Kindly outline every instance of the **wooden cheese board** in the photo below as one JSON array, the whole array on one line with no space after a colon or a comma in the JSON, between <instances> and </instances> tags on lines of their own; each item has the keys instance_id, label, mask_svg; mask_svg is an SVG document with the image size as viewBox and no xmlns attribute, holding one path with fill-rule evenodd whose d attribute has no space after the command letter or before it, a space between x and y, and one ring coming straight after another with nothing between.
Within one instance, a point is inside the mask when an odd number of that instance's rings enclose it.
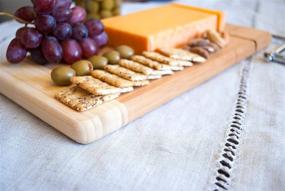
<instances>
[{"instance_id":1,"label":"wooden cheese board","mask_svg":"<svg viewBox=\"0 0 285 191\"><path fill-rule=\"evenodd\" d=\"M173 75L164 77L160 79L152 81L149 85L139 88L132 92L122 95L114 101L106 103L93 109L83 112L77 112L73 110L54 99L55 93L59 91L62 87L54 86L50 78L50 68L32 63L29 59L24 60L23 63L14 65L10 64L6 61L5 54L1 54L0 73L0 92L4 95L35 115L78 143L87 144L99 139L115 131L141 116L165 103L186 91L197 86L236 63L248 57L258 51L266 47L271 41L271 36L269 33L251 28L242 27L228 24L226 29L230 35L230 43L223 49L212 56L206 63L195 65L182 71L177 72ZM6 50L9 40L1 44L1 50Z\"/></svg>"}]
</instances>

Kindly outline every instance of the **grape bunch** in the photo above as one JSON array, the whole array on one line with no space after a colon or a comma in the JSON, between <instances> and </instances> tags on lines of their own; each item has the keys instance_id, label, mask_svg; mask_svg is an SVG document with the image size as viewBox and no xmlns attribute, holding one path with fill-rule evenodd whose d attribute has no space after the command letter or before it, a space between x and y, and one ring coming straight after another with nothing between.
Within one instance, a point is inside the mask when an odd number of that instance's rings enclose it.
<instances>
[{"instance_id":1,"label":"grape bunch","mask_svg":"<svg viewBox=\"0 0 285 191\"><path fill-rule=\"evenodd\" d=\"M108 40L108 36L104 30L104 26L100 20L92 19L86 20L86 12L84 8L72 5L72 0L32 0L33 6L25 6L18 9L15 13L15 17L20 19L25 22L25 25L17 30L15 37L10 43L7 49L6 55L7 59L10 63L19 63L30 53L32 60L40 64L55 63L64 62L68 64L71 64L83 58L89 58L97 53L99 49L107 44Z\"/></svg>"}]
</instances>

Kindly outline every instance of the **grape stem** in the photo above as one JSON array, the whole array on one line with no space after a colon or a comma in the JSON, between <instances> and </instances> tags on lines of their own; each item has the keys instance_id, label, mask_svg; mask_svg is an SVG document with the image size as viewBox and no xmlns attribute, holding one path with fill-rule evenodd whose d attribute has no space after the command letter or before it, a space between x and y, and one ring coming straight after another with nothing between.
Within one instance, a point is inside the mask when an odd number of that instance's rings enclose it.
<instances>
[{"instance_id":1,"label":"grape stem","mask_svg":"<svg viewBox=\"0 0 285 191\"><path fill-rule=\"evenodd\" d=\"M12 18L16 20L21 23L28 24L30 23L19 18L12 14L5 12L0 12L0 16L7 16Z\"/></svg>"}]
</instances>

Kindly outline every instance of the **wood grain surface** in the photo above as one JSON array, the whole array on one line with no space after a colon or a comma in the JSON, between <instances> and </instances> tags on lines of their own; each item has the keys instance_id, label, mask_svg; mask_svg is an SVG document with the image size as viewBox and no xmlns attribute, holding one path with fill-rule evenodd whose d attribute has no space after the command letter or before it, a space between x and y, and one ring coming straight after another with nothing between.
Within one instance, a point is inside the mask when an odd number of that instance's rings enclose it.
<instances>
[{"instance_id":1,"label":"wood grain surface","mask_svg":"<svg viewBox=\"0 0 285 191\"><path fill-rule=\"evenodd\" d=\"M171 76L167 76L157 80L152 81L149 86L138 88L133 92L120 96L117 100L107 103L85 112L76 112L54 99L54 94L62 88L53 85L50 79L50 67L42 66L34 64L28 59L17 65L10 65L7 61L0 63L0 79L1 83L0 90L1 93L55 128L67 136L79 143L86 144L94 141L118 129L133 120L156 108L186 91L208 80L232 65L253 54L257 51L265 47L270 43L271 37L269 33L253 29L231 25L227 25L227 30L230 34L230 43L225 48L214 55L205 63L196 65L176 73ZM0 48L6 49L7 44ZM4 57L0 60L6 60Z\"/></svg>"}]
</instances>

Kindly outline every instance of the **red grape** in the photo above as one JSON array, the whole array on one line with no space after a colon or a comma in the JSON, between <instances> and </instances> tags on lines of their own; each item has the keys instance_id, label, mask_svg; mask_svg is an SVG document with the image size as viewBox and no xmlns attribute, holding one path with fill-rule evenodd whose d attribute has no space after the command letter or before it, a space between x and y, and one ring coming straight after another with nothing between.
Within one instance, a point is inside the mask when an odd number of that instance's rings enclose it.
<instances>
[{"instance_id":1,"label":"red grape","mask_svg":"<svg viewBox=\"0 0 285 191\"><path fill-rule=\"evenodd\" d=\"M93 37L93 41L94 39L98 47L101 47L106 45L108 41L108 36L106 32L102 32L102 33L98 35Z\"/></svg>"},{"instance_id":2,"label":"red grape","mask_svg":"<svg viewBox=\"0 0 285 191\"><path fill-rule=\"evenodd\" d=\"M89 58L95 54L96 54L97 50L97 46L95 41L93 39L89 38L86 38L84 39L79 42L82 49L83 55L85 58Z\"/></svg>"},{"instance_id":3,"label":"red grape","mask_svg":"<svg viewBox=\"0 0 285 191\"><path fill-rule=\"evenodd\" d=\"M89 34L89 36L93 37L97 35L98 35L104 31L104 26L100 20L90 19L86 21L85 24L88 30Z\"/></svg>"},{"instance_id":4,"label":"red grape","mask_svg":"<svg viewBox=\"0 0 285 191\"><path fill-rule=\"evenodd\" d=\"M53 11L52 15L53 15L57 22L64 22L69 20L71 16L71 9L62 7L58 7L60 8L55 8Z\"/></svg>"},{"instance_id":5,"label":"red grape","mask_svg":"<svg viewBox=\"0 0 285 191\"><path fill-rule=\"evenodd\" d=\"M40 44L42 39L42 34L38 32L35 28L27 27L23 27L19 29L18 30L16 33L16 37L21 43L25 48L29 49L33 48L37 48Z\"/></svg>"},{"instance_id":6,"label":"red grape","mask_svg":"<svg viewBox=\"0 0 285 191\"><path fill-rule=\"evenodd\" d=\"M25 48L21 44L19 40L15 39L13 39L10 43L7 49L6 56L7 60L11 63L18 63L22 61L26 56L27 52Z\"/></svg>"},{"instance_id":7,"label":"red grape","mask_svg":"<svg viewBox=\"0 0 285 191\"><path fill-rule=\"evenodd\" d=\"M33 0L32 3L33 1L34 8L37 13L45 14L47 13L51 13L55 6L56 0Z\"/></svg>"},{"instance_id":8,"label":"red grape","mask_svg":"<svg viewBox=\"0 0 285 191\"><path fill-rule=\"evenodd\" d=\"M55 8L59 8L59 7L67 9L69 9L72 3L72 0L56 0Z\"/></svg>"},{"instance_id":9,"label":"red grape","mask_svg":"<svg viewBox=\"0 0 285 191\"><path fill-rule=\"evenodd\" d=\"M72 37L77 40L79 41L83 39L88 37L88 30L86 26L82 23L77 23L73 25L72 32Z\"/></svg>"},{"instance_id":10,"label":"red grape","mask_svg":"<svg viewBox=\"0 0 285 191\"><path fill-rule=\"evenodd\" d=\"M72 8L72 15L71 13L70 23L73 24L84 21L86 18L87 13L86 13L85 9L79 6L76 6Z\"/></svg>"},{"instance_id":11,"label":"red grape","mask_svg":"<svg viewBox=\"0 0 285 191\"><path fill-rule=\"evenodd\" d=\"M45 37L42 42L41 47L42 52L46 60L50 62L51 63L58 63L60 62L62 58L63 52L62 48L57 39L54 37L48 36L50 37Z\"/></svg>"},{"instance_id":12,"label":"red grape","mask_svg":"<svg viewBox=\"0 0 285 191\"><path fill-rule=\"evenodd\" d=\"M72 34L72 28L70 24L68 23L58 23L54 31L54 36L60 40L64 40L70 38Z\"/></svg>"},{"instance_id":13,"label":"red grape","mask_svg":"<svg viewBox=\"0 0 285 191\"><path fill-rule=\"evenodd\" d=\"M48 64L48 61L47 61L42 53L41 49L39 48L35 49L32 49L30 50L31 58L33 61L39 64L43 65Z\"/></svg>"},{"instance_id":14,"label":"red grape","mask_svg":"<svg viewBox=\"0 0 285 191\"><path fill-rule=\"evenodd\" d=\"M36 15L35 11L34 11L33 7L29 6L25 6L23 7L22 7L18 9L17 10L17 11L13 14L17 17L27 22L31 22L35 19Z\"/></svg>"},{"instance_id":15,"label":"red grape","mask_svg":"<svg viewBox=\"0 0 285 191\"><path fill-rule=\"evenodd\" d=\"M24 34L27 29L27 27L23 27L19 28L16 32L16 40L17 38L20 42L21 40L21 38Z\"/></svg>"},{"instance_id":16,"label":"red grape","mask_svg":"<svg viewBox=\"0 0 285 191\"><path fill-rule=\"evenodd\" d=\"M50 15L39 15L35 20L35 25L38 31L39 31L45 34L48 34L52 32L56 26L56 21L54 17Z\"/></svg>"},{"instance_id":17,"label":"red grape","mask_svg":"<svg viewBox=\"0 0 285 191\"><path fill-rule=\"evenodd\" d=\"M80 46L77 42L78 41L71 39L67 39L69 40L65 40L62 42L63 54L63 58L65 62L69 64L73 64L76 61L80 60L82 56L82 50Z\"/></svg>"}]
</instances>

